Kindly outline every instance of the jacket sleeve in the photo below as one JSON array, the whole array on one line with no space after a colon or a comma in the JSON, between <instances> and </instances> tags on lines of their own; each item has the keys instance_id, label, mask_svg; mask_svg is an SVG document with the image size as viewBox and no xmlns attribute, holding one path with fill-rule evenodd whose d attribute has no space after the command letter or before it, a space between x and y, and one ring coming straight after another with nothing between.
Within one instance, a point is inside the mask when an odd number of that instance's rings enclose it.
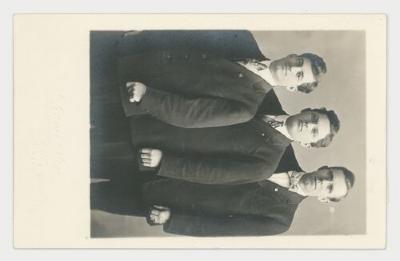
<instances>
[{"instance_id":1,"label":"jacket sleeve","mask_svg":"<svg viewBox=\"0 0 400 261\"><path fill-rule=\"evenodd\" d=\"M250 216L213 217L205 216L198 216L183 214L174 214L172 210L170 218L164 226L164 231L168 233L193 236L252 236L273 235L282 233L288 230L291 224L284 224L271 217Z\"/></svg>"},{"instance_id":2,"label":"jacket sleeve","mask_svg":"<svg viewBox=\"0 0 400 261\"><path fill-rule=\"evenodd\" d=\"M179 156L165 152L159 169L157 173L160 176L183 180L196 183L207 184L234 184L247 183L253 181L258 181L263 178L269 178L273 173L273 165L271 168L264 160L253 157L248 157L240 159L228 159L206 156L208 157L201 157Z\"/></svg>"},{"instance_id":3,"label":"jacket sleeve","mask_svg":"<svg viewBox=\"0 0 400 261\"><path fill-rule=\"evenodd\" d=\"M251 120L254 116L257 110L258 106L257 102L252 101L247 103L233 100L216 97L206 97L190 98L164 91L148 88L139 105L142 109L156 118L162 121L175 126L187 128L199 128L224 126L242 123ZM129 114L125 116L131 116Z\"/></svg>"}]
</instances>

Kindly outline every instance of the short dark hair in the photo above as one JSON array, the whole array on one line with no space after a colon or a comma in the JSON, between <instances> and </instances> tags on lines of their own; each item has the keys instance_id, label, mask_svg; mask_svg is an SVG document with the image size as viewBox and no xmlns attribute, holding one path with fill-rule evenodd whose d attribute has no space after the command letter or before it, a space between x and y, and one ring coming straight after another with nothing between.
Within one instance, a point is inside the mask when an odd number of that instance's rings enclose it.
<instances>
[{"instance_id":1,"label":"short dark hair","mask_svg":"<svg viewBox=\"0 0 400 261\"><path fill-rule=\"evenodd\" d=\"M340 128L340 121L336 114L333 110L326 110L326 108L322 108L316 109L307 108L300 111L302 112L311 111L319 113L324 114L327 116L330 122L330 133L325 137L321 139L316 142L310 143L311 147L317 148L322 147L327 147L331 142L334 136L336 135Z\"/></svg>"},{"instance_id":2,"label":"short dark hair","mask_svg":"<svg viewBox=\"0 0 400 261\"><path fill-rule=\"evenodd\" d=\"M346 187L347 185L347 191L345 195L341 197L337 198L329 198L329 201L332 202L338 202L343 198L347 196L349 190L354 186L355 178L354 174L351 171L344 167L335 166L333 167L328 167L334 169L338 169L342 171L345 177ZM322 167L323 168L327 166Z\"/></svg>"},{"instance_id":3,"label":"short dark hair","mask_svg":"<svg viewBox=\"0 0 400 261\"><path fill-rule=\"evenodd\" d=\"M321 74L325 74L327 71L326 63L324 61L321 57L315 54L311 53L304 53L298 56L300 57L309 59L311 63L311 67L313 74L316 79L314 82L309 83L305 83L301 85L297 86L297 90L304 93L309 93L313 91L318 85Z\"/></svg>"}]
</instances>

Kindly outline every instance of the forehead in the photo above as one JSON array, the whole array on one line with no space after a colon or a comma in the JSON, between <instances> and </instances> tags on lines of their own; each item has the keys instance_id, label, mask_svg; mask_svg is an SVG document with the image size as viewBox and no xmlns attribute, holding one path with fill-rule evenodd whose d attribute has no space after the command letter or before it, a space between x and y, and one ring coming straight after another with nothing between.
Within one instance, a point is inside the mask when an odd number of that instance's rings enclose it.
<instances>
[{"instance_id":1,"label":"forehead","mask_svg":"<svg viewBox=\"0 0 400 261\"><path fill-rule=\"evenodd\" d=\"M332 191L329 195L329 197L336 198L342 197L347 194L347 189L346 180L342 170L336 169L331 169L333 176L333 186Z\"/></svg>"},{"instance_id":2,"label":"forehead","mask_svg":"<svg viewBox=\"0 0 400 261\"><path fill-rule=\"evenodd\" d=\"M305 83L315 82L316 80L315 75L313 74L311 61L307 58L303 58L302 56L303 60L303 64L302 68L303 74L302 82Z\"/></svg>"},{"instance_id":3,"label":"forehead","mask_svg":"<svg viewBox=\"0 0 400 261\"><path fill-rule=\"evenodd\" d=\"M330 135L330 123L329 119L326 114L318 113L317 112L318 118L318 128L319 136L322 138L326 137L329 133ZM316 113L315 111L314 113Z\"/></svg>"}]
</instances>

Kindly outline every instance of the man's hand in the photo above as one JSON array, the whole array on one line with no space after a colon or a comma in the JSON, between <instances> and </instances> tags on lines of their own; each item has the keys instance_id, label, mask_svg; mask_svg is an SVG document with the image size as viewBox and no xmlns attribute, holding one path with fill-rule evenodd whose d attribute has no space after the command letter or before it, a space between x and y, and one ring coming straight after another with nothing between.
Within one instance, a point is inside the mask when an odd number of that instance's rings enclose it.
<instances>
[{"instance_id":1,"label":"man's hand","mask_svg":"<svg viewBox=\"0 0 400 261\"><path fill-rule=\"evenodd\" d=\"M145 95L147 88L147 86L142 83L138 82L128 82L126 83L126 87L129 97L129 102L140 102L144 95Z\"/></svg>"},{"instance_id":2,"label":"man's hand","mask_svg":"<svg viewBox=\"0 0 400 261\"><path fill-rule=\"evenodd\" d=\"M157 224L161 225L167 222L170 217L170 209L166 207L155 205L150 209L149 216L150 222L153 224Z\"/></svg>"},{"instance_id":3,"label":"man's hand","mask_svg":"<svg viewBox=\"0 0 400 261\"><path fill-rule=\"evenodd\" d=\"M143 165L143 166L150 167L158 167L162 158L162 151L157 149L148 148L144 148L140 150L141 161Z\"/></svg>"}]
</instances>

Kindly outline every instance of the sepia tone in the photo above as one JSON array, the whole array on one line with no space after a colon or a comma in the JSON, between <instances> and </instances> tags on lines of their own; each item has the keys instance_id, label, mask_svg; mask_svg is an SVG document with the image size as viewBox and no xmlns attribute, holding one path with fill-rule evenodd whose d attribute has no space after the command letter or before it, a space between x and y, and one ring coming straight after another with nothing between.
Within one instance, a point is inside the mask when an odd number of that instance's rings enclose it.
<instances>
[{"instance_id":1,"label":"sepia tone","mask_svg":"<svg viewBox=\"0 0 400 261\"><path fill-rule=\"evenodd\" d=\"M365 154L365 36L363 31L252 31L260 49L265 56L271 59L279 58L292 53L299 54L307 52L313 52L323 57L328 67L328 72L317 90L308 95L298 94L293 94L283 90L275 90L284 110L289 113L293 113L307 107L316 108L325 107L335 110L341 119L341 131L329 148L307 150L298 145L294 145L295 153L301 167L306 171L312 171L321 166L345 166L353 171L356 176L356 184L351 193L341 203L321 204L317 200L309 198L303 201L297 211L290 229L283 235L327 235L364 234L366 224L365 173L366 169ZM109 214L101 211L93 210L91 214L91 231L93 237L171 236L162 232L162 226L149 227L144 218ZM114 84L112 77L108 78L106 73L107 65L114 49L115 41L120 36L120 32L92 32L91 41L92 69L92 92L101 91L101 88L107 88L107 84ZM95 109L91 115L101 115ZM95 84L101 82L102 86Z\"/></svg>"}]
</instances>

